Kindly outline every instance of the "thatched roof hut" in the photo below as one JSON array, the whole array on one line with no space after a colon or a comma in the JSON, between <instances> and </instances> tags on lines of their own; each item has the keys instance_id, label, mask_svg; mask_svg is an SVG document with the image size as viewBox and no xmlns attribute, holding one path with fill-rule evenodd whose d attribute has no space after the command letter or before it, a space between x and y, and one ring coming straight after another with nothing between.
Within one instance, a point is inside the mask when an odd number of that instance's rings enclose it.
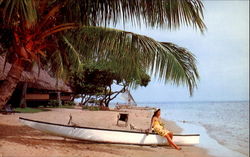
<instances>
[{"instance_id":1,"label":"thatched roof hut","mask_svg":"<svg viewBox=\"0 0 250 157\"><path fill-rule=\"evenodd\" d=\"M57 83L57 79L54 78L49 75L49 73L44 70L40 69L40 73L38 76L38 68L36 67L34 67L31 72L24 71L22 74L20 82L27 82L28 84L28 88L33 88L46 90L50 90L64 92L72 92L72 91L69 86L66 85L63 81L59 79L58 82L58 86ZM4 58L0 56L0 81L5 79L11 67L11 64L7 63L4 70Z\"/></svg>"}]
</instances>

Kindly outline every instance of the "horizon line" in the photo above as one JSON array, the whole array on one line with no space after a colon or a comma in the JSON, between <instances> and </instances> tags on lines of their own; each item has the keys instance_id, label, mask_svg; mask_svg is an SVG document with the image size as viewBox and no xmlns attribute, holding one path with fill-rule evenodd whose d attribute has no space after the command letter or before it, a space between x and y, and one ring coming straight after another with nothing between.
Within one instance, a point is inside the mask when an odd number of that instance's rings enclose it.
<instances>
[{"instance_id":1,"label":"horizon line","mask_svg":"<svg viewBox=\"0 0 250 157\"><path fill-rule=\"evenodd\" d=\"M249 102L249 100L204 100L192 101L189 100L185 101L136 101L137 104L152 103L188 103L186 102L191 103L189 102L197 103L212 102ZM113 103L115 103L114 101Z\"/></svg>"}]
</instances>

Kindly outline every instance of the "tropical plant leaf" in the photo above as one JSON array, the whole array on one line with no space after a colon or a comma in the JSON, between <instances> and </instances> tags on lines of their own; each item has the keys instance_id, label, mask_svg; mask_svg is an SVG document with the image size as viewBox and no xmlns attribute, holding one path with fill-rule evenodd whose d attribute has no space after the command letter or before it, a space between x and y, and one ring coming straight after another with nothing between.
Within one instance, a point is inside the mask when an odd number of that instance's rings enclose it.
<instances>
[{"instance_id":1,"label":"tropical plant leaf","mask_svg":"<svg viewBox=\"0 0 250 157\"><path fill-rule=\"evenodd\" d=\"M64 67L63 57L61 51L55 51L51 56L50 60L49 61L51 65L50 68L51 68L50 71L52 71L56 78L63 78L63 75L67 72L64 70L68 68Z\"/></svg>"},{"instance_id":2,"label":"tropical plant leaf","mask_svg":"<svg viewBox=\"0 0 250 157\"><path fill-rule=\"evenodd\" d=\"M152 74L153 74L166 82L172 82L178 85L181 84L186 84L189 88L190 94L192 94L194 86L196 88L196 82L199 77L195 63L196 61L194 56L190 52L183 48L171 43L164 43L158 42L148 37L129 32L113 29L106 29L108 28L86 26L74 31L71 31L66 34L67 40L72 44L69 46L81 55L81 59L86 61L91 58L96 62L104 60L111 62L107 67L116 69L125 76L129 77L133 76L138 78L141 70L145 70Z\"/></svg>"},{"instance_id":3,"label":"tropical plant leaf","mask_svg":"<svg viewBox=\"0 0 250 157\"><path fill-rule=\"evenodd\" d=\"M32 0L4 0L6 1L2 1L1 5L3 5L3 18L4 18L6 23L12 25L17 25L21 24L28 27L33 26L35 23L36 25L37 18L37 14L35 6L35 2Z\"/></svg>"},{"instance_id":4,"label":"tropical plant leaf","mask_svg":"<svg viewBox=\"0 0 250 157\"><path fill-rule=\"evenodd\" d=\"M53 72L55 76L64 78L71 68L77 69L83 60L85 63L92 62L103 62L107 68L113 69L128 78L134 77L139 79L141 71L146 71L157 76L161 80L169 81L178 84L185 84L188 86L191 94L198 78L197 69L195 65L195 59L191 53L182 48L170 43L160 43L148 37L129 32L110 29L94 26L104 26L115 25L121 21L125 24L127 23L140 26L142 24L154 28L166 28L173 29L178 28L182 25L192 26L202 32L207 28L202 20L203 16L203 6L200 0L110 0L106 1L92 0L0 0L0 26L1 30L6 30L6 33L1 32L0 37L0 43L5 51L12 57L17 56L15 48L21 45L27 46L30 43L29 60L35 61L41 63L41 67L45 67ZM68 29L75 29L79 23L83 26L76 30L69 31ZM64 35L59 32L68 32Z\"/></svg>"},{"instance_id":5,"label":"tropical plant leaf","mask_svg":"<svg viewBox=\"0 0 250 157\"><path fill-rule=\"evenodd\" d=\"M164 62L165 60L166 67L162 67L161 66L160 71L164 71L158 74L163 74L166 76L160 76L160 78L172 78L173 82L178 85L181 83L182 84L186 84L189 88L190 93L192 96L193 90L196 86L197 87L196 81L200 78L199 77L198 71L196 65L196 60L194 55L186 49L178 46L174 44L165 42L160 43L166 48L169 52L170 53L168 57L171 58L172 56L172 59L171 59L163 60L161 61ZM172 61L173 58L173 60L177 60L176 61ZM166 68L168 69L163 69Z\"/></svg>"},{"instance_id":6,"label":"tropical plant leaf","mask_svg":"<svg viewBox=\"0 0 250 157\"><path fill-rule=\"evenodd\" d=\"M68 52L70 55L68 56L71 63L72 63L71 65L75 67L73 68L78 70L76 71L79 71L82 64L81 61L80 54L73 46L65 36L63 36L63 39L68 47Z\"/></svg>"},{"instance_id":7,"label":"tropical plant leaf","mask_svg":"<svg viewBox=\"0 0 250 157\"><path fill-rule=\"evenodd\" d=\"M65 0L67 1L64 9L62 10L67 13L63 17L68 21L77 21L81 20L84 25L91 25L95 26L98 25L107 26L111 24L116 24L121 21L125 24L126 22L130 22L134 25L140 26L142 23L149 27L162 28L178 28L182 25L192 26L200 29L202 33L206 28L206 27L202 20L203 16L203 3L199 0L111 0L107 1L93 0Z\"/></svg>"}]
</instances>

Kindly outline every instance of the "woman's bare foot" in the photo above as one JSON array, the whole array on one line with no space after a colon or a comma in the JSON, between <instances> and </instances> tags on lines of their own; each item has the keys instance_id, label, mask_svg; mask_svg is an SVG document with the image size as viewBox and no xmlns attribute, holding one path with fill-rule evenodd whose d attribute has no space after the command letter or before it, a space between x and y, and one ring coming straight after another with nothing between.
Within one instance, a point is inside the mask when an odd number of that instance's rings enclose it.
<instances>
[{"instance_id":1,"label":"woman's bare foot","mask_svg":"<svg viewBox=\"0 0 250 157\"><path fill-rule=\"evenodd\" d=\"M175 149L177 148L172 145L169 145L173 148Z\"/></svg>"},{"instance_id":2,"label":"woman's bare foot","mask_svg":"<svg viewBox=\"0 0 250 157\"><path fill-rule=\"evenodd\" d=\"M183 149L181 148L177 146L178 147L171 145L169 145L173 148L179 150Z\"/></svg>"}]
</instances>

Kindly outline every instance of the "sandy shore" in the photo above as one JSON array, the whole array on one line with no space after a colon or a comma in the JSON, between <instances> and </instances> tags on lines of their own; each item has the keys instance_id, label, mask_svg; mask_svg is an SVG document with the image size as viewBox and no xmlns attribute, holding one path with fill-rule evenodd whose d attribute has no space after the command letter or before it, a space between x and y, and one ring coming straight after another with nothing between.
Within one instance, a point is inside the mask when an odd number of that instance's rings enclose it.
<instances>
[{"instance_id":1,"label":"sandy shore","mask_svg":"<svg viewBox=\"0 0 250 157\"><path fill-rule=\"evenodd\" d=\"M167 146L154 147L150 146L120 145L122 144L100 144L84 141L80 141L61 138L63 137L52 136L33 129L22 125L17 118L21 117L30 118L43 121L46 121L63 124L67 124L69 119L69 114L71 114L73 118L73 122L79 125L94 127L118 129L127 129L129 128L116 126L118 111L91 111L76 109L53 109L52 111L29 114L19 113L8 115L4 115L0 114L0 157L21 156L29 157L27 156L42 157L46 156L57 157L70 157L75 156L92 157L96 157L100 156L105 157L150 157L154 156L161 157L210 157L205 150L194 146L182 146L182 150L178 151ZM123 111L129 113L129 123L137 127L135 128L145 129L149 126L151 114L149 111L135 110L133 112L129 111ZM170 130L176 133L181 132L181 128L177 127L174 122L167 121L166 124Z\"/></svg>"}]
</instances>

